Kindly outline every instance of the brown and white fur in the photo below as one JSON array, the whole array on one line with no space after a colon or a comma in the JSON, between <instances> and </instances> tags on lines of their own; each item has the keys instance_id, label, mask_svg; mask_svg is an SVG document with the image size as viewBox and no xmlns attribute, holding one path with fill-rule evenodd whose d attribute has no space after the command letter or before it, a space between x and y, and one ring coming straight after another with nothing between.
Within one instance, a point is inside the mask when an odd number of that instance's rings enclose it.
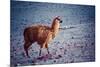
<instances>
[{"instance_id":1,"label":"brown and white fur","mask_svg":"<svg viewBox=\"0 0 100 67\"><path fill-rule=\"evenodd\" d=\"M60 23L62 23L62 21L60 17L58 16L59 17L55 17L53 20L51 27L41 25L37 25L29 27L24 30L24 41L25 41L24 45L24 49L25 51L27 56L29 57L28 50L28 48L33 44L31 43L37 42L38 44L39 46L40 44L40 48L39 57L41 54L41 49L43 48L47 48L47 50L49 55L48 44L55 36L56 36L59 31Z\"/></svg>"}]
</instances>

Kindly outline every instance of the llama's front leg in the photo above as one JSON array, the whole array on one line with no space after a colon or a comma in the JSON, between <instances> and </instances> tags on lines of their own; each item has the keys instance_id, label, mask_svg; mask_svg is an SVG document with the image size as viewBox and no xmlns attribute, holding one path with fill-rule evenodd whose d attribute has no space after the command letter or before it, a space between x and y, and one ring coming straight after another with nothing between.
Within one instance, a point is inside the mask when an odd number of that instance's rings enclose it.
<instances>
[{"instance_id":1,"label":"llama's front leg","mask_svg":"<svg viewBox=\"0 0 100 67\"><path fill-rule=\"evenodd\" d=\"M47 50L48 54L50 54L48 47Z\"/></svg>"},{"instance_id":2,"label":"llama's front leg","mask_svg":"<svg viewBox=\"0 0 100 67\"><path fill-rule=\"evenodd\" d=\"M46 48L49 55L49 53L48 44L44 43L43 46L43 48Z\"/></svg>"},{"instance_id":3,"label":"llama's front leg","mask_svg":"<svg viewBox=\"0 0 100 67\"><path fill-rule=\"evenodd\" d=\"M41 56L41 47L40 49L39 56Z\"/></svg>"},{"instance_id":4,"label":"llama's front leg","mask_svg":"<svg viewBox=\"0 0 100 67\"><path fill-rule=\"evenodd\" d=\"M40 49L39 56L41 56L42 45L41 47L40 45Z\"/></svg>"},{"instance_id":5,"label":"llama's front leg","mask_svg":"<svg viewBox=\"0 0 100 67\"><path fill-rule=\"evenodd\" d=\"M45 46L49 55L50 52L49 51L48 44L45 45Z\"/></svg>"}]
</instances>

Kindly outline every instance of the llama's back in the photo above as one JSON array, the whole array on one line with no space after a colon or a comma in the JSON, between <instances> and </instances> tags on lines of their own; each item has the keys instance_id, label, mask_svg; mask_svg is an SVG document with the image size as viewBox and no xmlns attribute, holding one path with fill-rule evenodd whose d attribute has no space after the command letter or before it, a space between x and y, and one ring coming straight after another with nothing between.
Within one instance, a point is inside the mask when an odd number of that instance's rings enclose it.
<instances>
[{"instance_id":1,"label":"llama's back","mask_svg":"<svg viewBox=\"0 0 100 67\"><path fill-rule=\"evenodd\" d=\"M35 42L37 40L38 28L39 27L35 26L33 27L29 27L24 30L24 37L25 41Z\"/></svg>"},{"instance_id":2,"label":"llama's back","mask_svg":"<svg viewBox=\"0 0 100 67\"><path fill-rule=\"evenodd\" d=\"M41 43L43 43L47 37L48 33L51 29L50 27L41 25L35 25L37 26L32 26L25 29L24 32L24 37L25 41L35 42L36 40L39 44L41 40Z\"/></svg>"}]
</instances>

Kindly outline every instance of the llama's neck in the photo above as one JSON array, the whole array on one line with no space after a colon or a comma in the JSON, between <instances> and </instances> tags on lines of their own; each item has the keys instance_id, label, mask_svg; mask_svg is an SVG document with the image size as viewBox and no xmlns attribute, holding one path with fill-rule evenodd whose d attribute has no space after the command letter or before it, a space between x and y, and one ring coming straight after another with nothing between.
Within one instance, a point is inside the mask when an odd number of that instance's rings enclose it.
<instances>
[{"instance_id":1,"label":"llama's neck","mask_svg":"<svg viewBox=\"0 0 100 67\"><path fill-rule=\"evenodd\" d=\"M60 24L57 22L53 22L51 28L55 36L57 33L58 33Z\"/></svg>"}]
</instances>

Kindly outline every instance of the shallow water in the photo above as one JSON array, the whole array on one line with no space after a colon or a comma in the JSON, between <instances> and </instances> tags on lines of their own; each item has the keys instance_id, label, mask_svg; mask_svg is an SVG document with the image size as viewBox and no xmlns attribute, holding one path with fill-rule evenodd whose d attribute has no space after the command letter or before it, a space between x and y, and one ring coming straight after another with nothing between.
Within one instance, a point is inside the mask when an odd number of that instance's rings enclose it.
<instances>
[{"instance_id":1,"label":"shallow water","mask_svg":"<svg viewBox=\"0 0 100 67\"><path fill-rule=\"evenodd\" d=\"M21 2L15 1L11 3L11 65L17 66L17 65L21 66L28 65L35 65L52 64L67 63L84 62L90 62L95 61L95 7L93 6L82 5L60 4L39 3L35 2L34 3L30 2ZM24 44L23 32L26 27L33 25L42 24L50 26L52 22L52 21L55 16L61 16L63 21L63 22L60 27L61 28L66 28L61 30L60 30L58 34L49 44L49 48L50 54L47 54L47 50L46 49L42 49L42 56L39 56L39 49L40 49L39 45L36 44L38 43L31 44L33 45L29 48L29 52L30 58L27 58L24 54L23 44Z\"/></svg>"}]
</instances>

